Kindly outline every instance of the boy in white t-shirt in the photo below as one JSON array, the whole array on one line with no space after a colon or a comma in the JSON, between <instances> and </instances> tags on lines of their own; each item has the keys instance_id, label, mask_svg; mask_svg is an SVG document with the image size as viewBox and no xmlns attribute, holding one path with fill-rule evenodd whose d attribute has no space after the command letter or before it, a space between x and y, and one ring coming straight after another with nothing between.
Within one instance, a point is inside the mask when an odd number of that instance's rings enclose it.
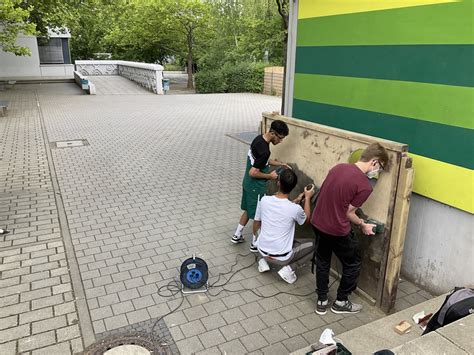
<instances>
[{"instance_id":1,"label":"boy in white t-shirt","mask_svg":"<svg viewBox=\"0 0 474 355\"><path fill-rule=\"evenodd\" d=\"M301 225L309 221L310 213L310 202L311 198L314 194L314 186L309 190L306 188L292 203L288 198L290 193L297 184L297 175L290 169L286 169L279 176L277 184L279 190L274 196L264 196L260 201L257 207L255 215L253 228L254 236L260 228L260 232L257 239L257 245L260 256L258 264L258 271L263 272L270 270L268 263L281 266L278 272L283 280L291 284L297 280L295 270L311 259L314 251L314 239L294 239L295 229L295 223ZM305 199L303 208L298 204L304 196Z\"/></svg>"}]
</instances>

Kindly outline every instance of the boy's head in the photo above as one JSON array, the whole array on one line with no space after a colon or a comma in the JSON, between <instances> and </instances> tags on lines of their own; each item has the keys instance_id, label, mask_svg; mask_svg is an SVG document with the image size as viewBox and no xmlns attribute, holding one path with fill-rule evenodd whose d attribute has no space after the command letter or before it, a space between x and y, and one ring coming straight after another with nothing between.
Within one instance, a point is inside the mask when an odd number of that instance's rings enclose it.
<instances>
[{"instance_id":1,"label":"boy's head","mask_svg":"<svg viewBox=\"0 0 474 355\"><path fill-rule=\"evenodd\" d=\"M364 149L359 160L359 161L364 162L372 162L370 161L378 162L382 169L386 169L389 161L389 157L387 152L385 148L381 144L377 143L372 143Z\"/></svg>"},{"instance_id":2,"label":"boy's head","mask_svg":"<svg viewBox=\"0 0 474 355\"><path fill-rule=\"evenodd\" d=\"M290 169L285 169L279 176L278 182L279 184L279 191L285 194L289 194L294 188L296 185L298 180L296 174Z\"/></svg>"},{"instance_id":3,"label":"boy's head","mask_svg":"<svg viewBox=\"0 0 474 355\"><path fill-rule=\"evenodd\" d=\"M276 120L271 123L271 124L269 132L271 136L271 140L272 144L276 145L283 141L283 140L289 133L289 129L286 123L280 120Z\"/></svg>"}]
</instances>

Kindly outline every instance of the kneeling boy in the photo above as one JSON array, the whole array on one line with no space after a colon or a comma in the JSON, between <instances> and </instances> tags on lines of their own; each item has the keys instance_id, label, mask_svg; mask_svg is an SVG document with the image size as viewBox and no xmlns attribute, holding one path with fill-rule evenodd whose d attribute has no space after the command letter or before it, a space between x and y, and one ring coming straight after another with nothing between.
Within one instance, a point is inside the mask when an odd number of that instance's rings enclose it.
<instances>
[{"instance_id":1,"label":"kneeling boy","mask_svg":"<svg viewBox=\"0 0 474 355\"><path fill-rule=\"evenodd\" d=\"M264 196L259 203L256 210L253 228L254 236L260 228L260 232L257 241L257 245L260 256L258 268L261 273L270 270L268 263L281 267L278 273L283 280L291 284L295 282L297 278L294 271L300 267L306 262L312 259L314 248L314 239L294 239L295 229L295 223L301 225L309 221L310 211L310 202L311 198L314 194L314 186L310 189L305 188L304 193L300 194L296 200L292 202L288 199L290 193L297 184L297 176L291 169L287 169L279 175L277 184L278 186L278 192L272 196ZM304 209L296 202L300 202L304 195Z\"/></svg>"}]
</instances>

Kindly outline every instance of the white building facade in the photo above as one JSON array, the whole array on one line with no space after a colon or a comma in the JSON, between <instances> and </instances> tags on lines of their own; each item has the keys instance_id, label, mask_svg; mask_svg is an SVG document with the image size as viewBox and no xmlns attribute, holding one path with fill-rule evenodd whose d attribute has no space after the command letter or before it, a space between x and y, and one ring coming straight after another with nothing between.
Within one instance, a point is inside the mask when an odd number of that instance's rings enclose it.
<instances>
[{"instance_id":1,"label":"white building facade","mask_svg":"<svg viewBox=\"0 0 474 355\"><path fill-rule=\"evenodd\" d=\"M0 80L37 80L60 79L73 79L74 66L71 62L71 58L69 46L69 42L71 35L68 33L59 33L49 32L49 39L38 38L34 36L19 35L17 39L17 44L31 49L31 56L18 56L0 50Z\"/></svg>"}]
</instances>

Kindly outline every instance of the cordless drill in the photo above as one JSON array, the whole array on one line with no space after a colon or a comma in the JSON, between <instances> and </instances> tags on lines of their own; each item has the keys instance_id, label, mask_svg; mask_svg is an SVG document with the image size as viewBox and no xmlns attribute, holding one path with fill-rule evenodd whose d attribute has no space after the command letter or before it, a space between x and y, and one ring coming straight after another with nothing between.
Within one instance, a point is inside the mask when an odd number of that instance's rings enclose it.
<instances>
[{"instance_id":1,"label":"cordless drill","mask_svg":"<svg viewBox=\"0 0 474 355\"><path fill-rule=\"evenodd\" d=\"M373 233L378 234L382 233L384 230L384 224L376 220L372 219L368 219L364 220L364 223L368 224L372 224L376 225L372 228Z\"/></svg>"}]
</instances>

